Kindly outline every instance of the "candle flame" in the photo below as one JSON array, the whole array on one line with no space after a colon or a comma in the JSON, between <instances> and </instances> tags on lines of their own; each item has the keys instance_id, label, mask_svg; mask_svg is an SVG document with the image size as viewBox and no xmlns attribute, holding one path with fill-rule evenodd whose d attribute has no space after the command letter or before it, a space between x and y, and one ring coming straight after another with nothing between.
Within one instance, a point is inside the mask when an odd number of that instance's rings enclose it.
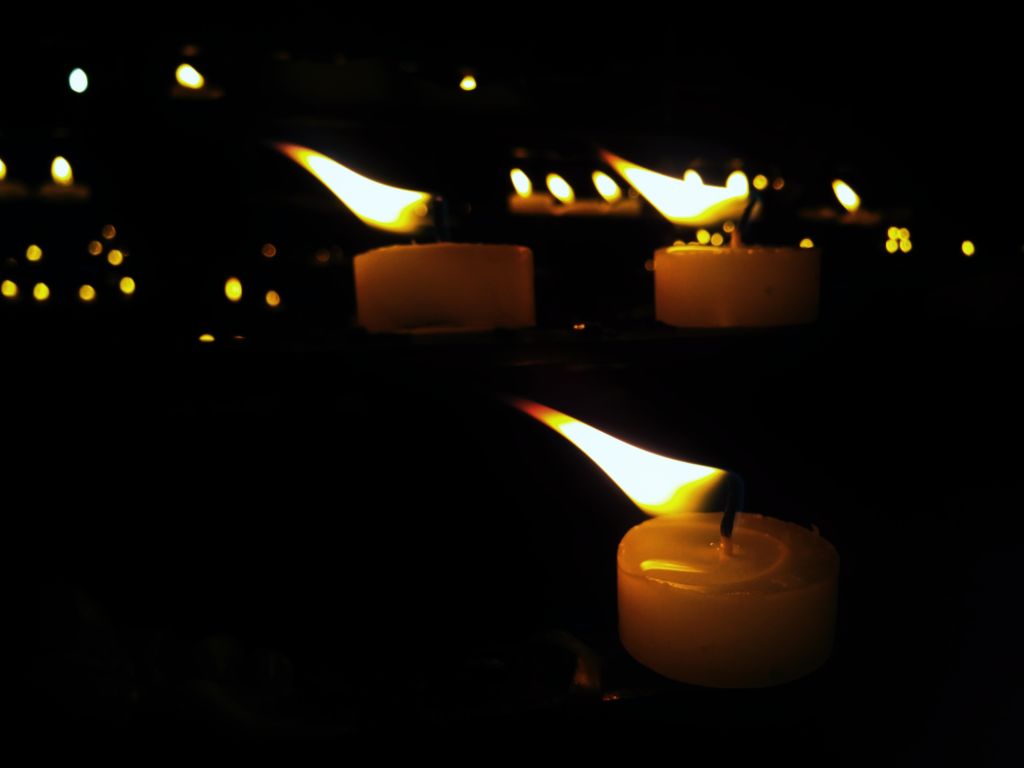
<instances>
[{"instance_id":1,"label":"candle flame","mask_svg":"<svg viewBox=\"0 0 1024 768\"><path fill-rule=\"evenodd\" d=\"M533 189L532 183L528 175L522 170L518 168L513 168L510 172L511 181L518 196L523 198L527 198L531 196Z\"/></svg>"},{"instance_id":2,"label":"candle flame","mask_svg":"<svg viewBox=\"0 0 1024 768\"><path fill-rule=\"evenodd\" d=\"M177 67L175 74L177 82L182 86L189 89L196 90L202 89L205 84L205 77L194 67L186 62Z\"/></svg>"},{"instance_id":3,"label":"candle flame","mask_svg":"<svg viewBox=\"0 0 1024 768\"><path fill-rule=\"evenodd\" d=\"M7 175L7 167L1 158L0 160L0 181L5 180Z\"/></svg>"},{"instance_id":4,"label":"candle flame","mask_svg":"<svg viewBox=\"0 0 1024 768\"><path fill-rule=\"evenodd\" d=\"M860 196L845 182L839 178L832 181L832 188L840 204L850 213L856 212L860 208L861 202Z\"/></svg>"},{"instance_id":5,"label":"candle flame","mask_svg":"<svg viewBox=\"0 0 1024 768\"><path fill-rule=\"evenodd\" d=\"M728 178L724 187L705 184L696 171L688 170L682 180L644 168L604 150L601 157L610 165L642 196L664 216L675 224L694 226L716 224L731 218L738 218L745 208L749 194L749 185L746 175L740 171L733 172Z\"/></svg>"},{"instance_id":6,"label":"candle flame","mask_svg":"<svg viewBox=\"0 0 1024 768\"><path fill-rule=\"evenodd\" d=\"M622 191L618 184L609 176L601 171L594 171L592 175L592 179L596 189L602 198L611 205L617 202L622 198Z\"/></svg>"},{"instance_id":7,"label":"candle flame","mask_svg":"<svg viewBox=\"0 0 1024 768\"><path fill-rule=\"evenodd\" d=\"M73 174L71 166L67 159L62 156L56 156L51 163L51 175L55 184L62 186L70 186L73 182Z\"/></svg>"},{"instance_id":8,"label":"candle flame","mask_svg":"<svg viewBox=\"0 0 1024 768\"><path fill-rule=\"evenodd\" d=\"M512 405L553 429L575 445L605 472L633 502L645 512L652 515L672 514L696 510L725 475L723 470L669 458L634 446L558 411L528 400L515 398Z\"/></svg>"},{"instance_id":9,"label":"candle flame","mask_svg":"<svg viewBox=\"0 0 1024 768\"><path fill-rule=\"evenodd\" d=\"M412 234L430 223L428 217L428 203L431 196L424 192L389 186L361 175L332 159L309 148L287 143L278 143L276 148L289 157L317 178L347 207L367 225L396 233Z\"/></svg>"},{"instance_id":10,"label":"candle flame","mask_svg":"<svg viewBox=\"0 0 1024 768\"><path fill-rule=\"evenodd\" d=\"M546 178L546 184L551 194L562 203L569 204L575 202L575 194L570 184L562 177L558 174L554 173L549 173Z\"/></svg>"}]
</instances>

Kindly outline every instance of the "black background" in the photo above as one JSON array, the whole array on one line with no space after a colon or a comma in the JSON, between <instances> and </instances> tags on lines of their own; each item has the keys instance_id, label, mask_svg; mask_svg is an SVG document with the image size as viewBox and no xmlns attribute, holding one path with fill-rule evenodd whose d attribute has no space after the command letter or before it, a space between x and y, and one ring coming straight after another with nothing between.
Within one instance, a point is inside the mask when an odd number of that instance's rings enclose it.
<instances>
[{"instance_id":1,"label":"black background","mask_svg":"<svg viewBox=\"0 0 1024 768\"><path fill-rule=\"evenodd\" d=\"M242 34L234 25L122 32L102 23L22 37L4 48L0 156L27 186L44 182L52 154L64 152L94 193L86 205L3 202L2 255L20 260L26 242L43 242L54 300L42 308L23 299L0 307L6 560L17 597L10 627L15 665L31 692L16 702L29 733L125 740L211 736L329 738L397 733L630 739L665 734L712 756L724 742L738 752L840 761L886 749L918 758L1003 762L1019 719L1015 618L1021 247L1016 66L1012 47L971 30L926 40L912 22L884 18L839 41L822 30L784 39L767 30L748 39L648 20L412 32L366 24L323 30L308 17ZM746 479L751 510L819 527L843 557L835 657L807 680L768 691L715 692L661 682L626 658L615 637L614 545L641 516L597 468L561 438L501 403L504 393L531 397L652 450L738 470ZM679 333L653 323L646 257L678 234L651 213L630 221L515 219L503 212L515 147L530 150L521 164L587 177L599 145L666 172L695 165L719 182L731 161L787 180L753 237L790 244L811 233L825 252L822 321L806 328L753 333ZM456 239L519 242L535 249L539 329L454 338L369 338L351 327L351 255L398 238L364 228L314 182L266 146L269 139L309 144L390 183L440 192L451 201ZM84 308L65 298L85 273L112 280L84 255L84 244L115 220L140 287L136 296ZM799 219L798 209L830 204L828 182L841 175L884 220L870 231ZM221 100L171 98L172 75L185 43ZM605 663L595 691L569 686L581 646ZM912 228L915 251L891 257L881 248L887 223ZM248 299L230 307L220 293L226 274L242 275ZM64 78L75 65L90 73L90 91L72 95ZM281 286L284 311L268 314L257 295ZM472 95L455 87L467 67L481 83ZM980 249L970 261L958 253L965 237ZM280 249L272 264L258 255L266 241ZM316 248L333 248L328 266L312 260ZM836 62L837 50L854 57L853 72Z\"/></svg>"}]
</instances>

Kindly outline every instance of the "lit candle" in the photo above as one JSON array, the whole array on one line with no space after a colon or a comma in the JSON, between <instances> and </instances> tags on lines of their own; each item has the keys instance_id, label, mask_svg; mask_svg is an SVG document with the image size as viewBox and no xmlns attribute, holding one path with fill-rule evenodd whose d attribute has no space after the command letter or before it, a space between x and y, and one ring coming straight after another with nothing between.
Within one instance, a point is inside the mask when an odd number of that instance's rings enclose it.
<instances>
[{"instance_id":1,"label":"lit candle","mask_svg":"<svg viewBox=\"0 0 1024 768\"><path fill-rule=\"evenodd\" d=\"M6 163L0 157L0 199L7 198L18 198L26 196L27 191L24 185L10 178Z\"/></svg>"},{"instance_id":2,"label":"lit candle","mask_svg":"<svg viewBox=\"0 0 1024 768\"><path fill-rule=\"evenodd\" d=\"M522 246L440 242L442 243L401 245L375 249L359 255L353 260L358 323L371 332L467 331L529 327L535 323L532 251ZM389 186L368 178L311 149L290 144L278 144L279 149L313 174L368 226L410 235L431 227L430 194Z\"/></svg>"},{"instance_id":3,"label":"lit candle","mask_svg":"<svg viewBox=\"0 0 1024 768\"><path fill-rule=\"evenodd\" d=\"M438 243L384 247L358 255L354 260L358 324L372 332L468 331L534 326L534 286L532 253L528 248L510 245Z\"/></svg>"},{"instance_id":4,"label":"lit candle","mask_svg":"<svg viewBox=\"0 0 1024 768\"><path fill-rule=\"evenodd\" d=\"M623 196L618 184L609 176L600 171L593 171L592 180L598 197L578 199L572 186L559 174L549 173L544 180L549 192L536 192L529 177L521 168L514 168L509 172L514 191L508 198L508 208L511 213L522 215L635 217L641 212L639 199Z\"/></svg>"},{"instance_id":5,"label":"lit candle","mask_svg":"<svg viewBox=\"0 0 1024 768\"><path fill-rule=\"evenodd\" d=\"M792 325L813 322L817 317L820 289L820 252L815 248L748 246L740 244L738 230L734 228L731 246L678 243L656 251L654 261L655 307L657 320L672 326L696 328L757 327ZM669 220L678 225L703 226L740 218L750 203L748 181L739 170L730 175L724 187L708 186L691 170L680 180L641 167L606 152L603 156L629 183Z\"/></svg>"},{"instance_id":6,"label":"lit candle","mask_svg":"<svg viewBox=\"0 0 1024 768\"><path fill-rule=\"evenodd\" d=\"M70 162L64 156L55 156L51 163L51 181L43 185L40 189L40 196L45 199L64 202L71 201L83 201L90 197L91 191L89 187L76 182Z\"/></svg>"},{"instance_id":7,"label":"lit candle","mask_svg":"<svg viewBox=\"0 0 1024 768\"><path fill-rule=\"evenodd\" d=\"M724 518L692 511L703 505L716 486L731 477L721 470L661 456L629 444L555 410L523 399L512 404L566 437L598 465L642 510L656 517L629 530L620 542L617 558L620 637L625 648L638 662L671 679L698 685L733 688L770 686L799 678L820 667L830 655L835 627L839 558L833 546L815 532L782 521L757 515L728 513ZM732 490L727 509L738 507L741 494Z\"/></svg>"},{"instance_id":8,"label":"lit candle","mask_svg":"<svg viewBox=\"0 0 1024 768\"><path fill-rule=\"evenodd\" d=\"M820 276L820 251L814 248L786 247L709 246L677 244L655 251L654 270L656 319L666 324L679 327L706 328L773 326L795 325L814 321L818 313Z\"/></svg>"}]
</instances>

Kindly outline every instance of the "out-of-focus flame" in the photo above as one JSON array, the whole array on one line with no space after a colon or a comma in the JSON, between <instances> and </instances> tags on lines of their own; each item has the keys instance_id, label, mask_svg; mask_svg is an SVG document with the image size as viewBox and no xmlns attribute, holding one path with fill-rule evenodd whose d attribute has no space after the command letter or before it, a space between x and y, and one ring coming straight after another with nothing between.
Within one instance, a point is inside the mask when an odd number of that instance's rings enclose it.
<instances>
[{"instance_id":1,"label":"out-of-focus flame","mask_svg":"<svg viewBox=\"0 0 1024 768\"><path fill-rule=\"evenodd\" d=\"M1 158L0 160L0 181L5 180L7 175L7 167Z\"/></svg>"},{"instance_id":2,"label":"out-of-focus flame","mask_svg":"<svg viewBox=\"0 0 1024 768\"><path fill-rule=\"evenodd\" d=\"M558 411L528 400L516 398L511 401L512 405L558 432L581 450L609 476L637 506L649 514L660 515L695 511L726 474L723 470L673 459L636 447Z\"/></svg>"},{"instance_id":3,"label":"out-of-focus flame","mask_svg":"<svg viewBox=\"0 0 1024 768\"><path fill-rule=\"evenodd\" d=\"M295 144L277 143L277 148L320 180L347 207L367 225L394 232L410 234L430 224L428 216L428 203L431 196L423 192L389 186L361 175L319 152Z\"/></svg>"},{"instance_id":4,"label":"out-of-focus flame","mask_svg":"<svg viewBox=\"0 0 1024 768\"><path fill-rule=\"evenodd\" d=\"M62 186L70 186L74 180L71 166L67 159L62 156L56 156L51 163L51 175L55 184Z\"/></svg>"},{"instance_id":5,"label":"out-of-focus flame","mask_svg":"<svg viewBox=\"0 0 1024 768\"><path fill-rule=\"evenodd\" d=\"M860 208L861 202L860 196L845 182L840 179L835 179L832 183L833 191L841 205L850 213L856 212Z\"/></svg>"},{"instance_id":6,"label":"out-of-focus flame","mask_svg":"<svg viewBox=\"0 0 1024 768\"><path fill-rule=\"evenodd\" d=\"M716 224L731 218L738 218L743 212L749 196L749 185L746 175L739 171L732 172L724 187L705 184L696 171L688 170L682 180L644 168L604 150L602 156L630 185L664 216L675 224L695 226Z\"/></svg>"},{"instance_id":7,"label":"out-of-focus flame","mask_svg":"<svg viewBox=\"0 0 1024 768\"><path fill-rule=\"evenodd\" d=\"M609 176L601 171L594 171L592 175L592 179L596 189L601 197L610 204L618 202L622 197L622 191L618 184Z\"/></svg>"},{"instance_id":8,"label":"out-of-focus flame","mask_svg":"<svg viewBox=\"0 0 1024 768\"><path fill-rule=\"evenodd\" d=\"M556 199L565 204L569 204L575 202L575 194L570 184L562 177L558 174L554 173L549 173L546 178L546 184L549 191Z\"/></svg>"},{"instance_id":9,"label":"out-of-focus flame","mask_svg":"<svg viewBox=\"0 0 1024 768\"><path fill-rule=\"evenodd\" d=\"M205 83L205 78L196 68L189 64L183 63L177 67L175 74L177 82L184 87L194 90L198 90L203 88Z\"/></svg>"},{"instance_id":10,"label":"out-of-focus flame","mask_svg":"<svg viewBox=\"0 0 1024 768\"><path fill-rule=\"evenodd\" d=\"M528 175L522 170L518 168L513 168L510 172L511 181L516 192L519 197L526 198L531 196L533 189L532 183Z\"/></svg>"},{"instance_id":11,"label":"out-of-focus flame","mask_svg":"<svg viewBox=\"0 0 1024 768\"><path fill-rule=\"evenodd\" d=\"M225 296L230 302L235 303L241 300L243 293L243 287L241 281L236 277L233 276L228 278L225 282L224 290Z\"/></svg>"},{"instance_id":12,"label":"out-of-focus flame","mask_svg":"<svg viewBox=\"0 0 1024 768\"><path fill-rule=\"evenodd\" d=\"M467 73L460 81L460 89L467 92L476 90L477 86L477 79L472 75Z\"/></svg>"}]
</instances>

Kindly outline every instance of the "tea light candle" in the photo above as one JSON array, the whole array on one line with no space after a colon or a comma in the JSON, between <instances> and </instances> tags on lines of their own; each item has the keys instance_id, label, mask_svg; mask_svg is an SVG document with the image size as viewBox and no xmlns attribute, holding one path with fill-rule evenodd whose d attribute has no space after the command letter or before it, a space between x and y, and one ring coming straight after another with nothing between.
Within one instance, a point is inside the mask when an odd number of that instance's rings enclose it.
<instances>
[{"instance_id":1,"label":"tea light candle","mask_svg":"<svg viewBox=\"0 0 1024 768\"><path fill-rule=\"evenodd\" d=\"M53 201L67 202L72 201L78 202L86 200L90 197L91 191L89 187L76 182L71 165L64 156L56 156L51 163L51 175L52 181L41 186L39 193L40 197Z\"/></svg>"},{"instance_id":2,"label":"tea light candle","mask_svg":"<svg viewBox=\"0 0 1024 768\"><path fill-rule=\"evenodd\" d=\"M679 327L702 328L781 326L814 322L818 312L820 287L820 251L813 248L685 245L678 244L655 251L654 262L655 301L656 318L666 324Z\"/></svg>"},{"instance_id":3,"label":"tea light candle","mask_svg":"<svg viewBox=\"0 0 1024 768\"><path fill-rule=\"evenodd\" d=\"M718 515L688 514L656 518L630 529L618 548L618 595L620 638L628 652L640 663L671 679L698 685L727 688L763 687L791 681L818 669L831 654L837 603L838 554L831 544L813 531L775 519L740 513L732 531L732 554L722 552Z\"/></svg>"},{"instance_id":4,"label":"tea light candle","mask_svg":"<svg viewBox=\"0 0 1024 768\"><path fill-rule=\"evenodd\" d=\"M522 328L535 324L533 260L531 250L522 246L460 243L437 243L383 247L355 256L354 264L358 324L372 332L477 331L499 328Z\"/></svg>"}]
</instances>

